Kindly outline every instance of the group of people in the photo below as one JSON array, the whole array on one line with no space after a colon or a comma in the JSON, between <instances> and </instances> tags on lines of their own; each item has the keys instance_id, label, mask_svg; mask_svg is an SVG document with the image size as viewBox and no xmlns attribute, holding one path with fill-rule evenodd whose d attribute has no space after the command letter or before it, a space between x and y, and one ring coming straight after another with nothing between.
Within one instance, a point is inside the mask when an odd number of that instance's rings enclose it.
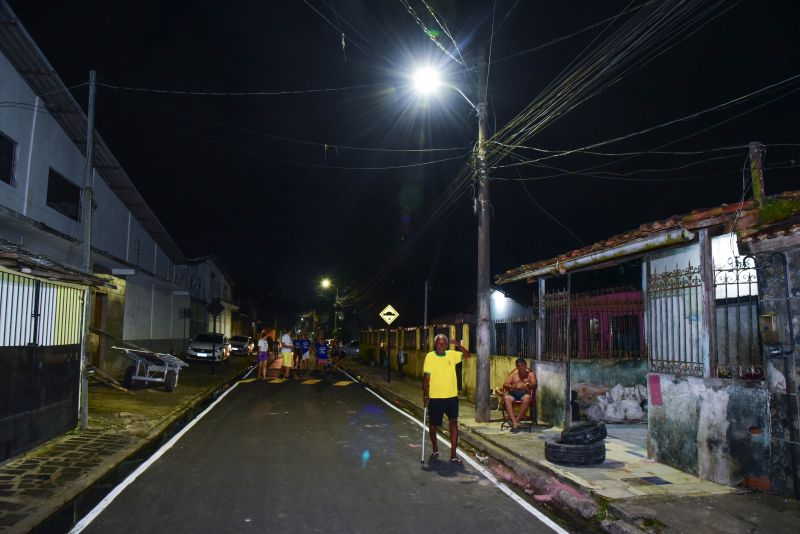
<instances>
[{"instance_id":1,"label":"group of people","mask_svg":"<svg viewBox=\"0 0 800 534\"><path fill-rule=\"evenodd\" d=\"M330 370L338 366L341 355L341 347L339 342L335 339L329 344L321 337L313 344L305 333L301 334L298 338L293 339L290 330L285 330L279 339L274 342L266 332L262 332L258 344L258 379L266 379L269 367L280 357L282 363L279 378L306 378L309 374L309 362L313 353L316 362L315 371L324 378Z\"/></svg>"}]
</instances>

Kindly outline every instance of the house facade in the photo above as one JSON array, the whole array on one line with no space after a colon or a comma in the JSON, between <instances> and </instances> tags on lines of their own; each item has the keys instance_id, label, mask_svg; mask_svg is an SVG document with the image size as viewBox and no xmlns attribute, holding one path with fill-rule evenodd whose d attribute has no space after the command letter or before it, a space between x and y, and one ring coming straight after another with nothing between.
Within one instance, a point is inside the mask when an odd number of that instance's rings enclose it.
<instances>
[{"instance_id":1,"label":"house facade","mask_svg":"<svg viewBox=\"0 0 800 534\"><path fill-rule=\"evenodd\" d=\"M83 328L84 304L81 288L90 287L89 335L86 341L88 363L120 377L131 361L111 347L122 343L161 352L182 353L189 335L187 319L198 316L195 332L208 329L204 306L215 296L224 300L227 312L221 316L222 331L229 334L233 283L218 261L188 260L159 221L98 132L95 137L91 170L93 195L91 209L85 205L86 136L88 121L85 113L6 2L0 1L0 103L0 169L0 245L32 259L21 267L10 260L0 275L0 333L0 354L11 357L18 369L28 369L24 374L0 373L0 391L31 393L21 396L13 394L12 408L0 415L6 456L19 452L74 425L77 412L70 399L77 398L78 378L75 374ZM75 274L84 271L84 241L89 208L91 212L91 276L83 278ZM8 435L4 425L27 414L41 414L22 425L33 430L23 437L17 423ZM46 354L58 354L63 366L36 364ZM67 414L54 425L48 422L55 412ZM64 395L51 395L57 382Z\"/></svg>"},{"instance_id":2,"label":"house facade","mask_svg":"<svg viewBox=\"0 0 800 534\"><path fill-rule=\"evenodd\" d=\"M648 452L651 458L720 483L774 491L798 497L798 445L797 370L794 362L797 354L800 284L799 278L800 192L786 192L658 221L558 257L518 267L495 278L499 285L525 280L536 287L538 345L534 359L539 381L539 418L558 425L573 419L574 397L584 391L606 391L615 385L647 387L646 415ZM597 284L597 273L618 271L623 268L639 275L624 289ZM585 286L591 274L594 285L589 293Z\"/></svg>"}]
</instances>

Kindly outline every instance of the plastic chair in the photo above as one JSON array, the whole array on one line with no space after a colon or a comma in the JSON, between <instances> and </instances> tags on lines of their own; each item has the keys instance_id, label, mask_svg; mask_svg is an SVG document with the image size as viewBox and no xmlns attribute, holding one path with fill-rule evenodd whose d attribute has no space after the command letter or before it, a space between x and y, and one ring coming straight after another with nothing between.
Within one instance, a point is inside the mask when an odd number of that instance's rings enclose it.
<instances>
[{"instance_id":1,"label":"plastic chair","mask_svg":"<svg viewBox=\"0 0 800 534\"><path fill-rule=\"evenodd\" d=\"M519 425L528 424L528 432L532 431L533 426L537 424L537 412L536 387L531 390L531 400L525 414L518 415ZM498 401L498 407L501 412L503 419L500 429L512 428L511 418L507 412L504 399L505 395L500 387L493 389ZM517 415L523 401L512 401L512 408Z\"/></svg>"}]
</instances>

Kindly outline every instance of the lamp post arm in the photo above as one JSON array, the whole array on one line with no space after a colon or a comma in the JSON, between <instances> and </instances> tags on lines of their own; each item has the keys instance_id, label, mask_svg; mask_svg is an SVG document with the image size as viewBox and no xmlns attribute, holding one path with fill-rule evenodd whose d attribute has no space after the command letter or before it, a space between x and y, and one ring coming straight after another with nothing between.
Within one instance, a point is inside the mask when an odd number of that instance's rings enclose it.
<instances>
[{"instance_id":1,"label":"lamp post arm","mask_svg":"<svg viewBox=\"0 0 800 534\"><path fill-rule=\"evenodd\" d=\"M451 84L444 84L447 86L453 89L459 93L476 112L479 112L479 108L467 97L465 93L456 86Z\"/></svg>"}]
</instances>

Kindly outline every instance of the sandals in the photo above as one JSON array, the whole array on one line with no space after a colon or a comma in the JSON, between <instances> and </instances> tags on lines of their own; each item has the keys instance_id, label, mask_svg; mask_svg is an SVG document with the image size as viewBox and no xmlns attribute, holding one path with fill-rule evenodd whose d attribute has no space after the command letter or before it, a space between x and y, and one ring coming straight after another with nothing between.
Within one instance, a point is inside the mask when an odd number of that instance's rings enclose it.
<instances>
[{"instance_id":1,"label":"sandals","mask_svg":"<svg viewBox=\"0 0 800 534\"><path fill-rule=\"evenodd\" d=\"M429 457L429 462L431 461L438 460L439 456L439 452L437 451L435 451L431 453Z\"/></svg>"},{"instance_id":2,"label":"sandals","mask_svg":"<svg viewBox=\"0 0 800 534\"><path fill-rule=\"evenodd\" d=\"M462 460L457 457L449 459L450 463L459 466L463 466L463 464Z\"/></svg>"}]
</instances>

